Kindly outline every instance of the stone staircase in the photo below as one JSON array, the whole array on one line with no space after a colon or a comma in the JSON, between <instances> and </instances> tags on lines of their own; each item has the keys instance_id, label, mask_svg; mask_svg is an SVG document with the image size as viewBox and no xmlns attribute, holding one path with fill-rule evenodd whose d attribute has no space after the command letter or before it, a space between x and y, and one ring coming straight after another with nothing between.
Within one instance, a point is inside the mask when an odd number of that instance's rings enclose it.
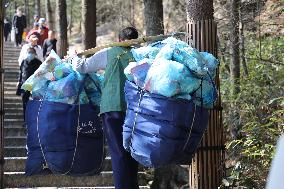
<instances>
[{"instance_id":1,"label":"stone staircase","mask_svg":"<svg viewBox=\"0 0 284 189\"><path fill-rule=\"evenodd\" d=\"M17 60L20 52L20 48L14 47L12 43L5 43L4 54L4 66L5 70L4 83L4 107L5 111L4 124L4 144L5 148L4 183L4 188L39 188L43 187L67 188L69 187L74 188L84 188L109 189L114 188L112 178L112 173L110 157L106 158L103 171L98 176L74 177L62 175L45 175L28 177L24 175L26 156L26 129L22 127L23 121L21 97L15 95L17 81L19 68ZM146 173L140 167L139 180L140 188L145 189L150 187L147 184Z\"/></svg>"}]
</instances>

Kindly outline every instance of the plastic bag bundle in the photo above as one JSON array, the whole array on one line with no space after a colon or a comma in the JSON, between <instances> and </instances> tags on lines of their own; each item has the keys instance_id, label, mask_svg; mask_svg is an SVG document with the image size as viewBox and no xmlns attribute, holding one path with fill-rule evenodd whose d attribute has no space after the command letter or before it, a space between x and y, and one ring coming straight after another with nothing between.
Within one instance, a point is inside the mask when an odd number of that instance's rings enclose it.
<instances>
[{"instance_id":1,"label":"plastic bag bundle","mask_svg":"<svg viewBox=\"0 0 284 189\"><path fill-rule=\"evenodd\" d=\"M183 64L189 68L192 72L198 76L203 76L207 74L208 69L206 66L206 62L203 57L197 50L189 46L181 49L175 49L173 53L173 60L174 60Z\"/></svg>"},{"instance_id":2,"label":"plastic bag bundle","mask_svg":"<svg viewBox=\"0 0 284 189\"><path fill-rule=\"evenodd\" d=\"M160 50L160 48L150 46L146 46L146 47L135 48L131 50L133 56L136 61L139 61L145 59L143 58L147 58L154 59Z\"/></svg>"},{"instance_id":3,"label":"plastic bag bundle","mask_svg":"<svg viewBox=\"0 0 284 189\"><path fill-rule=\"evenodd\" d=\"M207 52L200 52L206 62L206 65L208 69L209 74L211 78L215 78L216 72L216 71L218 64L219 64L217 59L211 54ZM204 77L208 77L208 73L207 75Z\"/></svg>"},{"instance_id":4,"label":"plastic bag bundle","mask_svg":"<svg viewBox=\"0 0 284 189\"><path fill-rule=\"evenodd\" d=\"M162 48L159 52L155 58L156 59L161 59L172 60L172 58L175 48L174 46L170 44L166 44L166 45L162 47Z\"/></svg>"},{"instance_id":5,"label":"plastic bag bundle","mask_svg":"<svg viewBox=\"0 0 284 189\"><path fill-rule=\"evenodd\" d=\"M68 75L72 72L73 72L73 70L71 64L67 62L62 62L62 63L55 67L54 70L54 74L55 80L58 80L62 78L67 76Z\"/></svg>"},{"instance_id":6,"label":"plastic bag bundle","mask_svg":"<svg viewBox=\"0 0 284 189\"><path fill-rule=\"evenodd\" d=\"M196 105L201 106L205 108L213 108L214 103L217 97L217 90L212 80L210 79L207 78L203 79L201 87L197 90L195 94L194 93L193 101Z\"/></svg>"},{"instance_id":7,"label":"plastic bag bundle","mask_svg":"<svg viewBox=\"0 0 284 189\"><path fill-rule=\"evenodd\" d=\"M153 60L154 59L150 59L146 58L138 62L130 62L128 66L125 68L124 73L129 81L135 82L135 83L141 87L144 87L146 76L151 64L152 64Z\"/></svg>"},{"instance_id":8,"label":"plastic bag bundle","mask_svg":"<svg viewBox=\"0 0 284 189\"><path fill-rule=\"evenodd\" d=\"M29 91L31 91L33 99L38 99L56 102L71 104L87 104L91 102L96 105L100 105L101 93L98 87L100 88L102 84L103 76L98 76L94 73L95 74L89 74L89 78L85 79L86 75L80 73L73 70L71 64L68 60L61 60L53 50L52 52L46 61L42 63L42 64L31 77L28 78L26 82L22 85L22 89ZM93 82L97 82L96 86ZM81 93L79 97L78 96L81 90Z\"/></svg>"},{"instance_id":9,"label":"plastic bag bundle","mask_svg":"<svg viewBox=\"0 0 284 189\"><path fill-rule=\"evenodd\" d=\"M168 44L172 46L173 47L180 49L186 47L190 46L186 43L173 37L169 37L160 42L163 44Z\"/></svg>"},{"instance_id":10,"label":"plastic bag bundle","mask_svg":"<svg viewBox=\"0 0 284 189\"><path fill-rule=\"evenodd\" d=\"M63 78L56 81L50 82L47 89L46 94L44 98L45 100L59 102L71 104L74 104L79 92L79 86L81 86L83 81L83 78L78 74L75 73L77 72L73 72L68 75L68 76Z\"/></svg>"},{"instance_id":11,"label":"plastic bag bundle","mask_svg":"<svg viewBox=\"0 0 284 189\"><path fill-rule=\"evenodd\" d=\"M216 73L216 69L218 65L218 61L212 54L205 52L200 52L186 43L175 38L171 37L164 40L154 43L148 46L132 50L134 56L140 62L131 62L124 72L128 80L135 82L140 87L150 92L150 93L159 94L168 97L181 98L189 100L192 99L193 92L197 92L197 93L195 102L199 105L203 104L206 107L211 107L216 97L216 90L213 83ZM150 67L146 64L141 64L141 58L149 56L149 52L157 52L152 49L159 49ZM201 89L199 89L201 85L201 81L203 81L203 90L201 96ZM200 99L201 97L205 98L201 103Z\"/></svg>"},{"instance_id":12,"label":"plastic bag bundle","mask_svg":"<svg viewBox=\"0 0 284 189\"><path fill-rule=\"evenodd\" d=\"M89 74L90 77L87 77L85 82L84 89L89 100L89 102L98 106L100 105L101 93L100 88L101 84L102 80L101 82L102 77L100 75L93 73L94 74ZM80 97L81 99L81 96Z\"/></svg>"},{"instance_id":13,"label":"plastic bag bundle","mask_svg":"<svg viewBox=\"0 0 284 189\"><path fill-rule=\"evenodd\" d=\"M159 94L167 97L171 97L176 95L180 93L181 91L180 84L179 82L181 78L181 76L185 74L187 70L186 69L184 65L174 61L162 59L158 59L160 60L155 60L155 63L153 63L148 72L145 80L145 84L144 89L145 89L150 92L155 94Z\"/></svg>"},{"instance_id":14,"label":"plastic bag bundle","mask_svg":"<svg viewBox=\"0 0 284 189\"><path fill-rule=\"evenodd\" d=\"M32 76L27 79L25 83L24 82L21 88L21 89L32 92L32 97L35 99L42 99L44 96L47 89L47 87L50 81L55 80L53 73L56 66L60 65L62 61L54 51L51 51L49 58L46 59L35 72Z\"/></svg>"}]
</instances>

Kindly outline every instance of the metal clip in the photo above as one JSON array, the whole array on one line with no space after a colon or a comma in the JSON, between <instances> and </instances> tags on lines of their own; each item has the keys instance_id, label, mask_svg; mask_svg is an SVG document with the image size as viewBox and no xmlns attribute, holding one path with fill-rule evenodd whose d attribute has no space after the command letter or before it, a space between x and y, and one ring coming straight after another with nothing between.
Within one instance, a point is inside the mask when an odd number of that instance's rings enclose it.
<instances>
[{"instance_id":1,"label":"metal clip","mask_svg":"<svg viewBox=\"0 0 284 189\"><path fill-rule=\"evenodd\" d=\"M49 168L47 164L45 163L44 163L42 168L44 169L48 169Z\"/></svg>"}]
</instances>

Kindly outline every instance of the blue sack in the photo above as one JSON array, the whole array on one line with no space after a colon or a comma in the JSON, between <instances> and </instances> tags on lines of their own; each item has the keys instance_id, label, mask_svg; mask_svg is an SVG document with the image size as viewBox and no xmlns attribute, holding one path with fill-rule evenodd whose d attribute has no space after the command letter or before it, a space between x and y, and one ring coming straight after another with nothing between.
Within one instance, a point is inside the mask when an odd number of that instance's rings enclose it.
<instances>
[{"instance_id":1,"label":"blue sack","mask_svg":"<svg viewBox=\"0 0 284 189\"><path fill-rule=\"evenodd\" d=\"M123 128L123 142L124 148L130 152L133 158L141 164L148 167L159 167L171 164L191 164L191 160L201 140L207 126L208 120L208 110L195 105L192 101L181 99L170 98L159 95L149 93L144 91L132 82L127 81L125 85L125 96L127 104L127 109L125 121Z\"/></svg>"},{"instance_id":2,"label":"blue sack","mask_svg":"<svg viewBox=\"0 0 284 189\"><path fill-rule=\"evenodd\" d=\"M91 104L67 104L58 102L31 100L27 103L26 114L27 132L28 134L27 139L28 157L26 163L26 168L25 173L27 176L39 174L47 174L51 173L58 174L64 174L77 176L81 176L98 174L102 169L103 162L105 157L104 148L104 139L102 126L98 115L99 111L98 107Z\"/></svg>"}]
</instances>

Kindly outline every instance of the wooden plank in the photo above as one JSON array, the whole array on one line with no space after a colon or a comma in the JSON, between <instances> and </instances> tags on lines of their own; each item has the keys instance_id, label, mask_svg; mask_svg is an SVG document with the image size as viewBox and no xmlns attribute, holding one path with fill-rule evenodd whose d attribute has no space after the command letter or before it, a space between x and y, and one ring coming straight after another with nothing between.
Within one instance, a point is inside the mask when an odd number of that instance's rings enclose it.
<instances>
[{"instance_id":1,"label":"wooden plank","mask_svg":"<svg viewBox=\"0 0 284 189\"><path fill-rule=\"evenodd\" d=\"M200 24L201 28L200 30L201 34L201 51L205 51L205 47L206 41L205 42L206 38L205 40L206 33L205 26L205 22L203 19Z\"/></svg>"},{"instance_id":2,"label":"wooden plank","mask_svg":"<svg viewBox=\"0 0 284 189\"><path fill-rule=\"evenodd\" d=\"M200 34L201 36L200 31L200 21L197 21L196 24L196 36L197 34L196 41L196 47L199 51L200 49Z\"/></svg>"},{"instance_id":3,"label":"wooden plank","mask_svg":"<svg viewBox=\"0 0 284 189\"><path fill-rule=\"evenodd\" d=\"M196 32L196 27L195 23L192 23L192 35L193 45L192 43L193 47L196 47L196 37L195 30Z\"/></svg>"},{"instance_id":4,"label":"wooden plank","mask_svg":"<svg viewBox=\"0 0 284 189\"><path fill-rule=\"evenodd\" d=\"M209 45L209 41L210 37L209 39L209 33L208 29L209 21L207 20L203 21L205 22L205 26L204 31L205 29L204 33L205 31L205 51L208 51Z\"/></svg>"}]
</instances>

